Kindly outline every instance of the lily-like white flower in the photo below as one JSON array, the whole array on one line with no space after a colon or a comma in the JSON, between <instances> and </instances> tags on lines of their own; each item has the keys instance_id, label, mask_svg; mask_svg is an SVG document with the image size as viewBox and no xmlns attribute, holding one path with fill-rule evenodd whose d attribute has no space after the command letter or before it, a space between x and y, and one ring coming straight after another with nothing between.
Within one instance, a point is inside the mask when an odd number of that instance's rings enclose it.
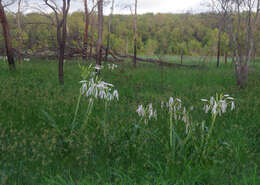
<instances>
[{"instance_id":1,"label":"lily-like white flower","mask_svg":"<svg viewBox=\"0 0 260 185\"><path fill-rule=\"evenodd\" d=\"M217 95L217 97L211 97L209 102L205 99L201 99L202 101L206 103L203 108L203 109L207 114L210 110L212 114L213 115L220 115L220 116L227 111L228 106L231 105L231 110L234 110L235 107L234 98L230 96L227 94L223 95Z\"/></svg>"},{"instance_id":2,"label":"lily-like white flower","mask_svg":"<svg viewBox=\"0 0 260 185\"><path fill-rule=\"evenodd\" d=\"M112 71L116 68L119 67L115 64L108 64L108 69Z\"/></svg>"},{"instance_id":3,"label":"lily-like white flower","mask_svg":"<svg viewBox=\"0 0 260 185\"><path fill-rule=\"evenodd\" d=\"M97 99L102 99L107 101L111 101L115 99L118 100L119 100L119 94L117 90L114 90L112 93L113 84L112 84L99 80L98 77L94 77L96 78L91 78L89 81L85 80L80 81L81 84L82 82L81 93L87 95L85 96Z\"/></svg>"},{"instance_id":4,"label":"lily-like white flower","mask_svg":"<svg viewBox=\"0 0 260 185\"><path fill-rule=\"evenodd\" d=\"M143 121L144 119L145 124L147 124L149 120L153 119L151 118L157 119L157 111L153 109L153 107L151 103L145 107L143 105L139 105L137 110L136 111L141 118L142 116Z\"/></svg>"},{"instance_id":5,"label":"lily-like white flower","mask_svg":"<svg viewBox=\"0 0 260 185\"><path fill-rule=\"evenodd\" d=\"M114 90L113 93L113 97L114 95L115 99L119 100L119 95L117 90Z\"/></svg>"},{"instance_id":6,"label":"lily-like white flower","mask_svg":"<svg viewBox=\"0 0 260 185\"><path fill-rule=\"evenodd\" d=\"M161 109L165 108L164 107L164 103L165 102L161 101Z\"/></svg>"},{"instance_id":7,"label":"lily-like white flower","mask_svg":"<svg viewBox=\"0 0 260 185\"><path fill-rule=\"evenodd\" d=\"M231 111L235 109L235 104L233 100L231 103Z\"/></svg>"},{"instance_id":8,"label":"lily-like white flower","mask_svg":"<svg viewBox=\"0 0 260 185\"><path fill-rule=\"evenodd\" d=\"M100 70L103 69L103 66L99 65L96 65L95 68L96 70Z\"/></svg>"},{"instance_id":9,"label":"lily-like white flower","mask_svg":"<svg viewBox=\"0 0 260 185\"><path fill-rule=\"evenodd\" d=\"M144 117L145 113L145 111L143 107L143 105L139 105L137 110L135 111L137 112L139 116Z\"/></svg>"}]
</instances>

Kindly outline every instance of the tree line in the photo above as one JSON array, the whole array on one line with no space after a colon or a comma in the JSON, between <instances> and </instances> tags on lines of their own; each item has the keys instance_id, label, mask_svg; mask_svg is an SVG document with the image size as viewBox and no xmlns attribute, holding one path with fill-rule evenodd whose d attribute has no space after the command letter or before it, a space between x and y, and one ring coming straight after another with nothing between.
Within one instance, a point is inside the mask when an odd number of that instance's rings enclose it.
<instances>
[{"instance_id":1,"label":"tree line","mask_svg":"<svg viewBox=\"0 0 260 185\"><path fill-rule=\"evenodd\" d=\"M18 8L17 13L5 12L4 8L9 5L4 0L0 0L0 18L3 28L0 35L0 54L4 56L4 52L10 57L13 51L17 57L30 55L37 56L58 56L59 62L59 78L61 83L63 83L63 65L64 57L80 56L84 59L95 58L100 66L102 60L108 60L109 54L113 56L120 55L133 55L133 63L136 67L136 59L137 55L161 56L162 55L217 56L218 59L217 66L219 66L220 56L225 56L225 63L229 56L235 65L238 85L242 87L247 84L248 66L251 60L259 54L260 37L258 16L259 12L259 0L255 1L249 0L211 0L213 9L205 13L193 14L192 12L180 14L156 14L150 13L137 15L137 0L133 1L134 14L126 15L113 15L114 4L114 0L109 3L99 0L83 0L84 11L79 11L69 14L70 0L63 0L61 4L54 0L42 0L43 7L34 8L34 12L25 14L21 13L21 0L18 0ZM103 11L104 5L110 6L111 12L108 16L103 16ZM14 59L10 59L10 65L13 70L14 67ZM47 12L43 10L48 8L52 11ZM245 76L241 78L237 76Z\"/></svg>"}]
</instances>

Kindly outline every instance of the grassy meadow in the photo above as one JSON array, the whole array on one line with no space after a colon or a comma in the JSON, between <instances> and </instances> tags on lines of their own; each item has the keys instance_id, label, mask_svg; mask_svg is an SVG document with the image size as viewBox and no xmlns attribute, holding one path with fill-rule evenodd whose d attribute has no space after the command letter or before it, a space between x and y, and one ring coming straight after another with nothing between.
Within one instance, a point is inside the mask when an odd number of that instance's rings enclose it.
<instances>
[{"instance_id":1,"label":"grassy meadow","mask_svg":"<svg viewBox=\"0 0 260 185\"><path fill-rule=\"evenodd\" d=\"M171 68L141 63L135 70L130 63L122 63L113 71L107 69L106 64L100 75L105 82L112 83L119 92L119 101L113 101L105 107L104 102L100 100L95 101L92 112L86 124L86 114L89 98L82 96L76 121L72 124L80 91L81 72L77 64L90 65L86 62L70 61L66 62L64 67L65 85L59 86L57 78L57 62L34 60L17 65L17 72L10 72L6 63L0 62L0 184L13 185L93 185L97 184L146 185L260 185L260 64L256 63L250 75L249 88L240 90L236 86L232 64L222 65L217 70L214 63L201 63L202 68L194 69ZM192 134L184 144L183 140L178 140L174 149L169 146L169 115L161 105L161 101L167 102L169 97L180 98L186 107L195 107L190 114L195 124ZM203 122L209 129L211 122L211 115L204 112L202 98L208 99L218 93L228 94L235 98L236 109L217 117L213 132L211 136L206 143L201 142L202 135L207 135L206 131L202 132L199 128ZM147 124L139 117L136 111L140 104L146 105L151 103L157 111L157 119L151 119ZM181 121L176 124L176 131L180 137L185 138L185 125Z\"/></svg>"}]
</instances>

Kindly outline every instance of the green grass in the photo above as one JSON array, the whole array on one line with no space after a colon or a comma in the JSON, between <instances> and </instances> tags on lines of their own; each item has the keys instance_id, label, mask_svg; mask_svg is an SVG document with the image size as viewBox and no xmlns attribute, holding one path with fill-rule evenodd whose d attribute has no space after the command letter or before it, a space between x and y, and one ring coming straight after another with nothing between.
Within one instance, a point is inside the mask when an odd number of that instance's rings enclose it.
<instances>
[{"instance_id":1,"label":"green grass","mask_svg":"<svg viewBox=\"0 0 260 185\"><path fill-rule=\"evenodd\" d=\"M115 184L130 185L134 184L183 185L211 184L224 185L234 184L243 185L256 185L260 183L260 175L259 171L260 157L260 66L257 64L254 72L250 73L250 80L248 89L240 90L235 86L234 71L231 65L223 65L217 70L213 64L207 64L208 68L198 69L183 69L160 67L154 65L140 64L136 70L128 63L122 64L113 72L106 70L102 71L101 76L105 81L114 84L119 92L120 100L109 105L109 115L106 121L107 136L103 136L104 122L104 104L100 101L96 103L86 130L76 129L71 133L70 128L76 106L80 85L80 71L76 61L65 63L65 86L59 86L57 78L57 63L36 60L17 65L17 72L10 73L6 64L0 62L0 184L20 185L41 184ZM193 116L197 121L209 120L209 116L203 113L200 98L209 98L217 93L227 93L236 98L236 109L217 119L212 141L215 145L207 159L202 159L192 150L193 146L189 146L184 152L174 153L168 149L169 141L169 124L168 115L160 110L160 101L167 101L170 96L181 98L186 106L195 106ZM158 111L158 119L150 121L147 125L139 121L136 111L138 105L152 103ZM87 99L83 97L77 121L80 126L84 122L87 104ZM225 141L229 145L222 145ZM142 126L139 130L136 125Z\"/></svg>"}]
</instances>

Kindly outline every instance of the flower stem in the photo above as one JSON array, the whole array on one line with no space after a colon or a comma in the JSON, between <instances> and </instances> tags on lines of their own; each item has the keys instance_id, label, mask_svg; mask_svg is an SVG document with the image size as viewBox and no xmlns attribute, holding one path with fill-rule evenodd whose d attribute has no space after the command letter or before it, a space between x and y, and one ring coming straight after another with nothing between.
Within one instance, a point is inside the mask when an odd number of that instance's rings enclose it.
<instances>
[{"instance_id":1,"label":"flower stem","mask_svg":"<svg viewBox=\"0 0 260 185\"><path fill-rule=\"evenodd\" d=\"M94 101L91 97L89 100L88 108L87 109L86 118L84 122L84 129L87 125L88 121L90 114L91 114L94 102Z\"/></svg>"},{"instance_id":2,"label":"flower stem","mask_svg":"<svg viewBox=\"0 0 260 185\"><path fill-rule=\"evenodd\" d=\"M74 116L72 124L73 123L75 123L78 112L79 108L79 106L81 99L82 95L80 91L78 98L77 104Z\"/></svg>"}]
</instances>

